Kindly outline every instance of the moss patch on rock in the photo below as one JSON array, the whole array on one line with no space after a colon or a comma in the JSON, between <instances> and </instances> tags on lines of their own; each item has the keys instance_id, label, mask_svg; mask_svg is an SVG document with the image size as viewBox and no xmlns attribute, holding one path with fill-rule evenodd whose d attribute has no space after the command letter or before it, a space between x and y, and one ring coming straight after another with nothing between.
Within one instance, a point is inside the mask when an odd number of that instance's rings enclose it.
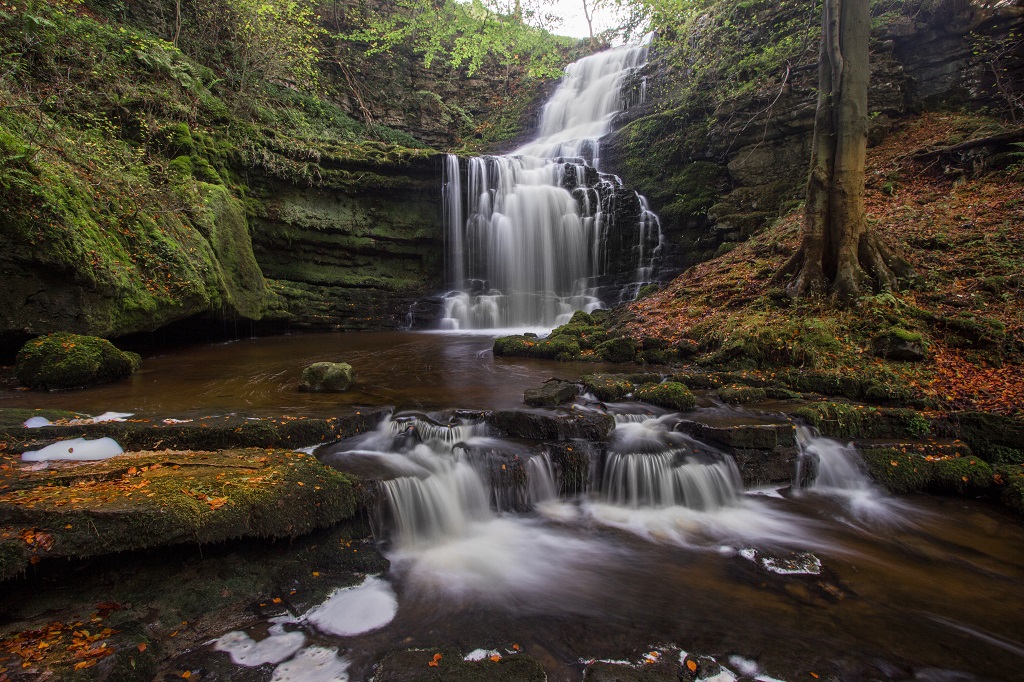
<instances>
[{"instance_id":1,"label":"moss patch on rock","mask_svg":"<svg viewBox=\"0 0 1024 682\"><path fill-rule=\"evenodd\" d=\"M341 392L347 390L354 381L355 376L352 366L346 363L319 362L306 367L303 372L300 383L300 389L307 391L322 392Z\"/></svg>"},{"instance_id":2,"label":"moss patch on rock","mask_svg":"<svg viewBox=\"0 0 1024 682\"><path fill-rule=\"evenodd\" d=\"M932 425L926 417L915 410L899 408L882 408L839 402L821 402L808 405L797 410L794 415L816 428L827 437L843 439L874 438L918 438L928 435L932 432Z\"/></svg>"},{"instance_id":3,"label":"moss patch on rock","mask_svg":"<svg viewBox=\"0 0 1024 682\"><path fill-rule=\"evenodd\" d=\"M998 480L995 476L996 472L987 463L975 456L926 456L913 452L906 452L892 448L872 448L863 451L862 456L873 478L888 491L895 493L926 492L953 494L982 493L997 485Z\"/></svg>"},{"instance_id":4,"label":"moss patch on rock","mask_svg":"<svg viewBox=\"0 0 1024 682\"><path fill-rule=\"evenodd\" d=\"M31 562L60 557L82 557L184 543L212 543L239 537L268 538L295 537L350 517L357 507L350 478L319 463L312 455L277 449L248 449L213 452L193 451L138 452L87 464L52 463L48 469L37 471L21 469L0 490L0 579L12 578Z\"/></svg>"},{"instance_id":5,"label":"moss patch on rock","mask_svg":"<svg viewBox=\"0 0 1024 682\"><path fill-rule=\"evenodd\" d=\"M141 357L136 353L121 351L108 341L97 337L66 333L57 333L31 339L19 351L14 368L15 376L29 388L44 390L63 390L79 388L116 381L126 378L136 371L141 363Z\"/></svg>"},{"instance_id":6,"label":"moss patch on rock","mask_svg":"<svg viewBox=\"0 0 1024 682\"><path fill-rule=\"evenodd\" d=\"M696 404L696 400L691 391L684 385L678 382L670 381L658 384L650 384L642 386L635 391L633 396L636 400L676 410L685 411L693 409Z\"/></svg>"}]
</instances>

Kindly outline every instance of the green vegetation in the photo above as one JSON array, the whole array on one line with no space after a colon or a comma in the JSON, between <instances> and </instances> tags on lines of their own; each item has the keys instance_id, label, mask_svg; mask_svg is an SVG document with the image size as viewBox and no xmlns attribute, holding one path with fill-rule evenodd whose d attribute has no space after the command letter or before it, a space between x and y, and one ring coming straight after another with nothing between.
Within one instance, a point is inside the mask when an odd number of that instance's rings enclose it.
<instances>
[{"instance_id":1,"label":"green vegetation","mask_svg":"<svg viewBox=\"0 0 1024 682\"><path fill-rule=\"evenodd\" d=\"M646 402L663 407L683 411L692 410L696 404L696 399L686 386L677 382L669 381L663 383L642 385L633 392L633 398L639 401Z\"/></svg>"},{"instance_id":2,"label":"green vegetation","mask_svg":"<svg viewBox=\"0 0 1024 682\"><path fill-rule=\"evenodd\" d=\"M883 438L919 438L929 435L932 431L932 425L926 417L914 410L902 408L879 408L861 405L833 402L820 402L808 405L797 410L794 414L816 428L825 436L842 439Z\"/></svg>"},{"instance_id":3,"label":"green vegetation","mask_svg":"<svg viewBox=\"0 0 1024 682\"><path fill-rule=\"evenodd\" d=\"M66 333L58 333L31 340L24 345L17 355L14 371L17 379L30 388L45 390L62 390L80 388L121 380L135 372L141 363L141 357L135 353L121 351L108 341L100 338Z\"/></svg>"}]
</instances>

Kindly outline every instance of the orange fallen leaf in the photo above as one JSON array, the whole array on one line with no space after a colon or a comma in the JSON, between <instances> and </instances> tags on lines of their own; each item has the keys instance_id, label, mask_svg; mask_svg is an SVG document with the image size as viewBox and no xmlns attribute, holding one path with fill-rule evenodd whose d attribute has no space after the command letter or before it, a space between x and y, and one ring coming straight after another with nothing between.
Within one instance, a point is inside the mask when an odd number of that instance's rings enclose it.
<instances>
[{"instance_id":1,"label":"orange fallen leaf","mask_svg":"<svg viewBox=\"0 0 1024 682\"><path fill-rule=\"evenodd\" d=\"M147 644L144 642L137 644L137 647L138 651L143 652L147 649Z\"/></svg>"},{"instance_id":2,"label":"orange fallen leaf","mask_svg":"<svg viewBox=\"0 0 1024 682\"><path fill-rule=\"evenodd\" d=\"M436 662L442 659L442 654L438 653L435 653L432 660Z\"/></svg>"},{"instance_id":3,"label":"orange fallen leaf","mask_svg":"<svg viewBox=\"0 0 1024 682\"><path fill-rule=\"evenodd\" d=\"M181 675L182 678L187 679L191 677L191 671L184 671Z\"/></svg>"},{"instance_id":4,"label":"orange fallen leaf","mask_svg":"<svg viewBox=\"0 0 1024 682\"><path fill-rule=\"evenodd\" d=\"M490 657L491 662L500 662L502 658L500 655L496 654Z\"/></svg>"},{"instance_id":5,"label":"orange fallen leaf","mask_svg":"<svg viewBox=\"0 0 1024 682\"><path fill-rule=\"evenodd\" d=\"M513 644L512 647L515 651L520 651L521 649L520 645L516 644Z\"/></svg>"},{"instance_id":6,"label":"orange fallen leaf","mask_svg":"<svg viewBox=\"0 0 1024 682\"><path fill-rule=\"evenodd\" d=\"M819 677L819 675L813 672L810 672L810 674L813 678L818 679Z\"/></svg>"},{"instance_id":7,"label":"orange fallen leaf","mask_svg":"<svg viewBox=\"0 0 1024 682\"><path fill-rule=\"evenodd\" d=\"M430 661L429 663L428 661L428 666L433 667L438 667L438 665L439 665L437 661Z\"/></svg>"},{"instance_id":8,"label":"orange fallen leaf","mask_svg":"<svg viewBox=\"0 0 1024 682\"><path fill-rule=\"evenodd\" d=\"M692 672L696 672L697 668L698 667L696 662L691 659L687 659L689 660L686 660L686 665L688 669Z\"/></svg>"}]
</instances>

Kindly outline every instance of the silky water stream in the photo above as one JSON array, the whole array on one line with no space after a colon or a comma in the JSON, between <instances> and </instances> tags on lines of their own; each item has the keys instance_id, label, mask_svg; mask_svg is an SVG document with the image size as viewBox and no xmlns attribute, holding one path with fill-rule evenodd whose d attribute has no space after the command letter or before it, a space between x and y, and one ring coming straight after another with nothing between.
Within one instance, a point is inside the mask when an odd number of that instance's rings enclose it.
<instances>
[{"instance_id":1,"label":"silky water stream","mask_svg":"<svg viewBox=\"0 0 1024 682\"><path fill-rule=\"evenodd\" d=\"M502 437L482 422L479 412L436 411L445 405L492 409L521 406L522 389L553 374L573 378L595 366L492 358L485 338L399 333L388 335L323 335L251 340L148 357L141 387L128 383L76 393L73 399L104 409L172 417L187 404L201 411L240 401L259 411L323 413L324 397L295 391L300 367L327 356L363 358L357 402L386 400L401 408L371 432L316 450L323 462L372 482L365 490L375 538L345 551L386 556L359 565L366 575L353 586L350 575L323 562L318 545L339 540L329 533L289 545L230 547L116 558L77 568L73 577L40 578L5 596L0 619L56 619L58 613L107 601L154 605L177 600L199 615L183 626L205 634L173 664L206 671L204 680L367 680L386 653L416 648L444 650L448 656L514 655L513 643L540 663L550 680L579 680L592 660L626 661L638 667L653 651L670 660L682 651L714 657L733 676L783 679L918 680L1021 679L1024 563L1024 530L1018 521L983 503L921 496L892 499L869 483L852 448L802 430L799 443L817 479L800 489L744 489L733 458L676 430L681 416L633 403L599 405L581 397L574 410L608 410L616 425L607 443L576 441L555 444ZM261 572L281 585L280 592L243 612L219 613L204 603L247 590L249 575ZM704 402L685 419L748 421L752 415ZM68 403L68 395L0 394L5 406Z\"/></svg>"}]
</instances>

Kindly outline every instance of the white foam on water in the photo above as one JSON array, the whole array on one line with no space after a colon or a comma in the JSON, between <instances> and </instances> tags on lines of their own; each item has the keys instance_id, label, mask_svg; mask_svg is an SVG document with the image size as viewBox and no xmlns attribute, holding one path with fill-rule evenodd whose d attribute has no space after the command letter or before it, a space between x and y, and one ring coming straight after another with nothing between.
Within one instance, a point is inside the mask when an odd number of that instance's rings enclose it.
<instances>
[{"instance_id":1,"label":"white foam on water","mask_svg":"<svg viewBox=\"0 0 1024 682\"><path fill-rule=\"evenodd\" d=\"M28 451L22 454L22 461L40 462L57 460L80 461L88 461L108 459L124 452L120 445L111 438L103 438L92 440L78 438L58 442L35 451Z\"/></svg>"},{"instance_id":2,"label":"white foam on water","mask_svg":"<svg viewBox=\"0 0 1024 682\"><path fill-rule=\"evenodd\" d=\"M302 632L279 632L259 641L255 641L242 631L231 631L214 641L214 649L229 654L234 664L249 667L254 667L266 664L277 664L291 657L304 646L306 639Z\"/></svg>"},{"instance_id":3,"label":"white foam on water","mask_svg":"<svg viewBox=\"0 0 1024 682\"><path fill-rule=\"evenodd\" d=\"M753 677L757 675L760 671L758 664L754 661L738 655L731 655L728 660L731 666L737 670L742 676Z\"/></svg>"},{"instance_id":4,"label":"white foam on water","mask_svg":"<svg viewBox=\"0 0 1024 682\"><path fill-rule=\"evenodd\" d=\"M598 523L623 530L652 541L691 547L720 547L723 541L744 542L760 545L789 547L822 546L824 541L814 531L813 522L791 513L776 509L756 499L741 498L735 504L708 511L697 510L677 505L660 508L633 508L603 503L587 502L582 507L584 514Z\"/></svg>"},{"instance_id":5,"label":"white foam on water","mask_svg":"<svg viewBox=\"0 0 1024 682\"><path fill-rule=\"evenodd\" d=\"M134 416L134 413L128 413L108 411L100 415L92 418L92 423L98 423L114 421L119 422L125 421L128 418Z\"/></svg>"},{"instance_id":6,"label":"white foam on water","mask_svg":"<svg viewBox=\"0 0 1024 682\"><path fill-rule=\"evenodd\" d=\"M355 636L384 627L394 619L398 608L397 596L388 582L376 576L370 576L360 585L335 590L326 601L306 613L303 619L325 633L341 636Z\"/></svg>"},{"instance_id":7,"label":"white foam on water","mask_svg":"<svg viewBox=\"0 0 1024 682\"><path fill-rule=\"evenodd\" d=\"M346 659L337 657L337 648L309 647L302 650L291 660L277 666L271 678L271 682L348 682L349 678L347 674L349 663Z\"/></svg>"},{"instance_id":8,"label":"white foam on water","mask_svg":"<svg viewBox=\"0 0 1024 682\"><path fill-rule=\"evenodd\" d=\"M502 656L499 652L495 650L476 649L465 655L463 661L474 662L485 660L495 655Z\"/></svg>"},{"instance_id":9,"label":"white foam on water","mask_svg":"<svg viewBox=\"0 0 1024 682\"><path fill-rule=\"evenodd\" d=\"M40 416L36 416L30 418L23 423L23 428L39 428L52 425L52 422L47 418Z\"/></svg>"}]
</instances>

